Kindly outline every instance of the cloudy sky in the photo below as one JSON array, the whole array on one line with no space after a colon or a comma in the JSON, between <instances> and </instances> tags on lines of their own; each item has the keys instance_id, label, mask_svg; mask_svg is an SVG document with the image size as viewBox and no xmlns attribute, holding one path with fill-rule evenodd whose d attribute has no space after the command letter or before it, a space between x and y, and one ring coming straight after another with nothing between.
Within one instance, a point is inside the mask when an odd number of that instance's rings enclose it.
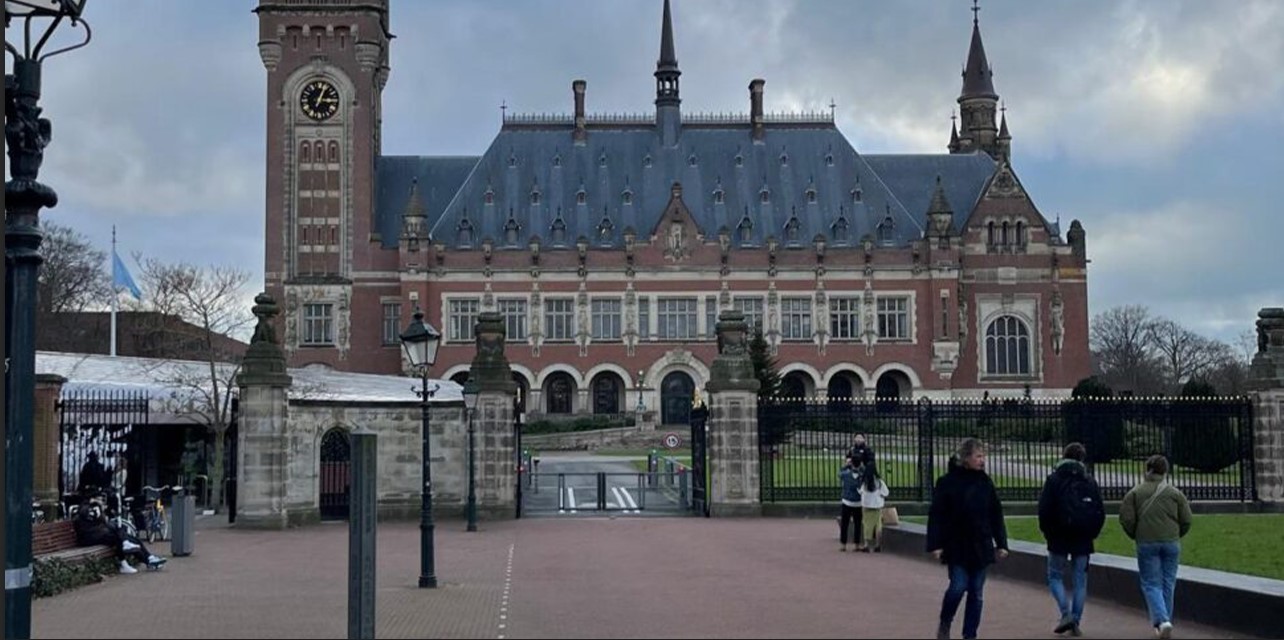
<instances>
[{"instance_id":1,"label":"cloudy sky","mask_svg":"<svg viewBox=\"0 0 1284 640\"><path fill-rule=\"evenodd\" d=\"M1284 303L1284 2L1273 0L1083 0L1048 2L984 0L980 21L998 92L1006 102L1014 141L1014 166L1046 216L1082 220L1089 236L1091 311L1138 302L1206 333L1229 340L1252 325L1258 307ZM263 258L265 72L258 58L254 0L130 0L87 4L95 38L89 47L46 62L43 106L56 131L41 174L63 199L45 218L76 227L106 248L112 223L119 227L121 252L244 266L261 282ZM685 111L748 111L747 82L765 77L768 110L820 110L835 100L839 126L860 153L943 152L970 33L970 3L963 0L674 0L675 28ZM480 154L499 129L501 102L518 112L568 112L571 106L570 80L584 77L591 111L638 112L650 110L659 36L660 0L392 0L392 75L385 93L385 154Z\"/></svg>"}]
</instances>

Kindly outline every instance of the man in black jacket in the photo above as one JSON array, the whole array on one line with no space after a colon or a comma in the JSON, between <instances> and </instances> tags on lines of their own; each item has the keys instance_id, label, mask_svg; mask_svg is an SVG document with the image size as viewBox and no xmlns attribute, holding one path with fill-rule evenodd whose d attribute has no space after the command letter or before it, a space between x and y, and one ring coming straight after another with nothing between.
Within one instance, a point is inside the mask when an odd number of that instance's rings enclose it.
<instances>
[{"instance_id":1,"label":"man in black jacket","mask_svg":"<svg viewBox=\"0 0 1284 640\"><path fill-rule=\"evenodd\" d=\"M950 582L944 596L940 613L937 639L949 639L953 619L965 594L967 598L963 627L963 638L976 638L982 613L983 591L988 566L1008 556L1008 542L1001 504L992 481L985 472L986 447L978 440L970 438L962 442L957 452L958 463L950 465L949 471L936 482L929 514L927 544L927 551L948 567Z\"/></svg>"},{"instance_id":2,"label":"man in black jacket","mask_svg":"<svg viewBox=\"0 0 1284 640\"><path fill-rule=\"evenodd\" d=\"M1047 583L1060 611L1060 619L1053 632L1059 634L1069 632L1073 636L1081 635L1080 626L1087 590L1087 570L1090 555L1095 551L1093 542L1101 532L1106 516L1099 487L1085 468L1086 449L1078 442L1065 446L1062 459L1045 482L1038 505L1039 524L1048 545ZM1064 584L1064 577L1068 567L1072 573L1072 595L1068 599Z\"/></svg>"}]
</instances>

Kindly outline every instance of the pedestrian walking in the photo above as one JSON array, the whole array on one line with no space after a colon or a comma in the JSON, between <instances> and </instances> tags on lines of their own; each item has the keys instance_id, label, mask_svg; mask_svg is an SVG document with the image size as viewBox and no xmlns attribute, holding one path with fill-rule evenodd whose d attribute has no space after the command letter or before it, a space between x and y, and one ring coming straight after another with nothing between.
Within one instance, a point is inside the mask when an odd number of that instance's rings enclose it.
<instances>
[{"instance_id":1,"label":"pedestrian walking","mask_svg":"<svg viewBox=\"0 0 1284 640\"><path fill-rule=\"evenodd\" d=\"M1155 635L1164 639L1172 637L1175 588L1181 550L1180 540L1189 532L1193 519L1188 499L1180 490L1168 481L1169 462L1163 455L1154 455L1147 460L1144 480L1126 494L1120 508L1120 522L1125 533L1135 541L1139 580Z\"/></svg>"},{"instance_id":2,"label":"pedestrian walking","mask_svg":"<svg viewBox=\"0 0 1284 640\"><path fill-rule=\"evenodd\" d=\"M963 626L963 638L976 638L981 621L984 585L988 566L1008 556L1008 542L1001 504L993 483L986 473L986 446L978 439L970 438L962 442L957 450L958 463L937 481L930 506L926 549L948 568L949 584L942 601L937 638L948 640L953 620L960 604L967 595Z\"/></svg>"},{"instance_id":3,"label":"pedestrian walking","mask_svg":"<svg viewBox=\"0 0 1284 640\"><path fill-rule=\"evenodd\" d=\"M1038 504L1039 525L1047 543L1047 583L1059 610L1060 618L1053 630L1057 635L1067 633L1076 637L1081 635L1080 627L1087 593L1087 571L1091 554L1095 551L1094 540L1100 535L1106 516L1098 484L1088 473L1085 465L1086 449L1078 442L1065 446L1062 459L1045 481ZM1071 578L1071 594L1066 593L1065 578L1068 571Z\"/></svg>"},{"instance_id":4,"label":"pedestrian walking","mask_svg":"<svg viewBox=\"0 0 1284 640\"><path fill-rule=\"evenodd\" d=\"M882 512L889 489L878 472L876 463L872 460L868 460L864 466L861 477L860 488L862 511L862 544L858 550L867 553L871 551L881 552L882 530Z\"/></svg>"},{"instance_id":5,"label":"pedestrian walking","mask_svg":"<svg viewBox=\"0 0 1284 640\"><path fill-rule=\"evenodd\" d=\"M840 529L840 551L844 552L848 550L848 533L851 532L851 540L853 544L859 544L859 537L861 533L861 490L860 473L853 458L848 457L839 472L842 492L841 498Z\"/></svg>"}]
</instances>

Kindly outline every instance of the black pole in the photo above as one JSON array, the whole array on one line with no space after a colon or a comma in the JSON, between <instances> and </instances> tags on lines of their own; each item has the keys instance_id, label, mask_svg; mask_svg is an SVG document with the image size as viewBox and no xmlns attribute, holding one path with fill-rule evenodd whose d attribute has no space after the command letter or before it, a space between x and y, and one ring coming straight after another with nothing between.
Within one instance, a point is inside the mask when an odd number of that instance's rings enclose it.
<instances>
[{"instance_id":1,"label":"black pole","mask_svg":"<svg viewBox=\"0 0 1284 640\"><path fill-rule=\"evenodd\" d=\"M475 429L474 425L475 409L468 409L469 465L468 478L467 532L477 532L477 509L475 487Z\"/></svg>"},{"instance_id":2,"label":"black pole","mask_svg":"<svg viewBox=\"0 0 1284 640\"><path fill-rule=\"evenodd\" d=\"M430 419L430 400L437 389L429 387L428 367L424 365L421 369L422 383L421 396L422 430L422 475L423 483L420 526L421 532L421 573L418 583L419 588L436 588L434 537L435 525L433 515L433 502L431 470Z\"/></svg>"},{"instance_id":3,"label":"black pole","mask_svg":"<svg viewBox=\"0 0 1284 640\"><path fill-rule=\"evenodd\" d=\"M39 251L43 236L39 228L39 209L57 205L56 192L37 181L44 150L52 135L49 120L40 117L41 62L18 57L13 64L14 75L5 75L5 132L12 178L5 183L5 232L6 266L5 274L6 436L5 495L6 506L5 583L5 638L31 638L31 566L32 562L31 515L33 488L33 429L35 378L35 330L38 270L43 259Z\"/></svg>"},{"instance_id":4,"label":"black pole","mask_svg":"<svg viewBox=\"0 0 1284 640\"><path fill-rule=\"evenodd\" d=\"M351 489L352 507L349 519L348 623L348 639L358 640L375 638L375 587L376 565L377 491L377 439L375 434L366 429L350 433L352 472Z\"/></svg>"}]
</instances>

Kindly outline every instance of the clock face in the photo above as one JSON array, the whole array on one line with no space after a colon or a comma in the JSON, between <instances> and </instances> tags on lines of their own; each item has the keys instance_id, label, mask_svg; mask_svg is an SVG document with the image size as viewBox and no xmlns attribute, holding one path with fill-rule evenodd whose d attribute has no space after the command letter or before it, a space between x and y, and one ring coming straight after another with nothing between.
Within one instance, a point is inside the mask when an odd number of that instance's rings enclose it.
<instances>
[{"instance_id":1,"label":"clock face","mask_svg":"<svg viewBox=\"0 0 1284 640\"><path fill-rule=\"evenodd\" d=\"M323 80L316 80L305 85L300 96L300 103L301 109L305 115L314 120L321 121L328 119L338 111L340 101L338 91L329 83Z\"/></svg>"}]
</instances>

